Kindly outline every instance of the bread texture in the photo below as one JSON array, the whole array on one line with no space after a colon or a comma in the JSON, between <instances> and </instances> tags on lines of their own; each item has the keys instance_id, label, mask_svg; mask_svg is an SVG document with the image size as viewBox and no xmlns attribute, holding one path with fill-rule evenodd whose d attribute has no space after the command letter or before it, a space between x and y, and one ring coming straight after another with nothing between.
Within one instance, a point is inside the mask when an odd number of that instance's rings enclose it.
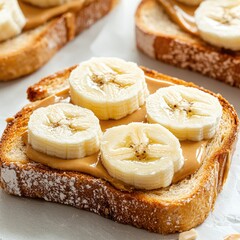
<instances>
[{"instance_id":1,"label":"bread texture","mask_svg":"<svg viewBox=\"0 0 240 240\"><path fill-rule=\"evenodd\" d=\"M55 54L59 50L81 32L92 25L108 13L112 9L116 2L116 0L96 0L91 2L78 11L76 12L68 12L32 30L25 32L14 38L1 43L0 44L0 81L5 81L15 79L29 74L37 70L51 59Z\"/></svg>"},{"instance_id":2,"label":"bread texture","mask_svg":"<svg viewBox=\"0 0 240 240\"><path fill-rule=\"evenodd\" d=\"M218 48L210 45L199 38L192 35L184 31L168 17L163 8L157 0L143 0L140 4L136 12L135 18L136 28L136 35L137 47L144 53L153 58L175 66L192 70L229 84L233 86L240 87L240 51L235 52Z\"/></svg>"},{"instance_id":3,"label":"bread texture","mask_svg":"<svg viewBox=\"0 0 240 240\"><path fill-rule=\"evenodd\" d=\"M221 96L199 87L193 84L161 74L143 67L146 76L153 78L187 86L196 87L217 97L223 108L223 113L218 132L209 142L206 147L206 156L200 168L191 176L181 181L166 188L159 189L152 191L147 191L135 190L131 192L120 191L104 180L80 172L56 170L32 161L27 158L25 153L26 147L23 142L21 136L27 128L28 121L35 105L48 96L58 92L64 88L68 87L67 79L70 73L75 67L73 67L45 78L28 89L28 98L33 102L24 107L14 118L8 120L8 124L1 139L0 152L0 176L2 188L8 193L14 195L35 198L41 198L47 201L55 202L69 205L96 213L104 217L109 218L120 223L128 224L154 232L166 234L185 231L197 226L203 222L213 208L217 195L221 190L228 173L231 156L237 136L238 128L238 118L236 113L232 106Z\"/></svg>"}]
</instances>

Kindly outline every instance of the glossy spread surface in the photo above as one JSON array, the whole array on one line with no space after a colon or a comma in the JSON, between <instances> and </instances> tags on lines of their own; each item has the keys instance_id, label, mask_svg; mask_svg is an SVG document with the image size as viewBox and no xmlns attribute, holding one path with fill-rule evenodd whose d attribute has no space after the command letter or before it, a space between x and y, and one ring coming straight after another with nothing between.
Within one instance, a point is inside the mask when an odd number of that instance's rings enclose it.
<instances>
[{"instance_id":1,"label":"glossy spread surface","mask_svg":"<svg viewBox=\"0 0 240 240\"><path fill-rule=\"evenodd\" d=\"M96 177L101 178L106 180L119 189L131 191L131 187L124 184L120 181L111 177L103 166L99 160L98 153L81 159L65 160L54 157L48 156L42 153L35 151L31 146L27 145L27 150L26 153L28 158L53 168L57 169L71 171L69 170L82 172ZM182 141L181 144L185 161L183 168L179 171L174 174L173 183L177 182L194 173L200 166L204 157L205 149L207 141L194 142L188 141ZM146 122L146 112L145 105L132 114L120 120L116 120L100 121L100 124L103 131L114 126L126 124L133 122ZM35 109L40 107L44 107L61 101L68 102L70 101L69 92L69 88L60 92L53 96L51 96L36 104ZM158 80L150 78L146 78L147 82L150 93L154 93L157 89L161 87L165 87L171 85L170 83L162 80ZM23 135L23 141L27 144L27 139L26 135Z\"/></svg>"},{"instance_id":2,"label":"glossy spread surface","mask_svg":"<svg viewBox=\"0 0 240 240\"><path fill-rule=\"evenodd\" d=\"M197 6L192 6L181 3L175 0L158 0L162 5L167 13L175 23L176 23L184 30L190 33L195 35L199 35L197 27L195 22L194 13L197 8Z\"/></svg>"},{"instance_id":3,"label":"glossy spread surface","mask_svg":"<svg viewBox=\"0 0 240 240\"><path fill-rule=\"evenodd\" d=\"M27 20L24 30L27 30L32 29L43 24L49 20L53 18L63 14L70 11L74 12L80 9L84 6L95 0L81 0L73 1L54 7L48 8L44 8L36 7L32 5L19 0L19 4L21 9L22 9L23 13Z\"/></svg>"}]
</instances>

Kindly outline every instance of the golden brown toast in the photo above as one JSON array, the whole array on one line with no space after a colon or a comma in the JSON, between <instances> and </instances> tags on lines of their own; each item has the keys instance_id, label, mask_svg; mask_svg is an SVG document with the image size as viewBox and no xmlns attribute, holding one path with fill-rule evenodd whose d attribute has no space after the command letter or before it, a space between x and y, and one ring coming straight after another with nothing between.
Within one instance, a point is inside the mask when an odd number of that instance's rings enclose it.
<instances>
[{"instance_id":1,"label":"golden brown toast","mask_svg":"<svg viewBox=\"0 0 240 240\"><path fill-rule=\"evenodd\" d=\"M199 38L184 31L168 17L162 6L158 2L158 0L143 0L140 4L136 12L135 18L136 30L136 37L137 47L143 52L149 56L156 59L175 66L192 70L227 83L233 86L240 87L240 51L230 51L211 46Z\"/></svg>"},{"instance_id":2,"label":"golden brown toast","mask_svg":"<svg viewBox=\"0 0 240 240\"><path fill-rule=\"evenodd\" d=\"M43 25L31 30L27 31L12 39L0 43L0 81L5 81L15 79L30 74L38 69L51 59L51 57L65 45L81 32L92 25L108 13L116 3L116 0L96 0L91 2L76 12L68 12L59 17L53 19Z\"/></svg>"},{"instance_id":3,"label":"golden brown toast","mask_svg":"<svg viewBox=\"0 0 240 240\"><path fill-rule=\"evenodd\" d=\"M162 233L166 234L188 230L202 223L213 209L216 198L221 189L228 174L229 166L236 139L239 124L237 115L233 107L221 96L199 87L193 84L161 74L143 67L146 77L149 77L170 83L196 87L217 97L223 108L223 113L218 132L206 145L206 155L201 166L195 173L181 181L166 188L159 189L152 191L135 190L132 192L122 191L114 187L108 182L102 179L78 172L57 170L32 161L27 158L25 153L26 149L22 139L22 135L26 130L29 118L35 106L48 96L56 93L68 86L68 76L75 66L47 77L42 80L28 89L28 98L34 102L29 104L16 114L14 118L8 120L8 124L2 137L0 148L0 176L2 188L9 194L34 198L41 198L47 201L55 202L70 205L82 209L94 212L105 217L121 223L128 224L154 232Z\"/></svg>"}]
</instances>

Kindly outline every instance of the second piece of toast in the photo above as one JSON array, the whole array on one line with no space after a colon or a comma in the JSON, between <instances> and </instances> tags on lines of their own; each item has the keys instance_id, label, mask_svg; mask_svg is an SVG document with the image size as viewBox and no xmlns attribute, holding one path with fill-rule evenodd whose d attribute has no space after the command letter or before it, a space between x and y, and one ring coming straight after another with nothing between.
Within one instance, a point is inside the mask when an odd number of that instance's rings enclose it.
<instances>
[{"instance_id":1,"label":"second piece of toast","mask_svg":"<svg viewBox=\"0 0 240 240\"><path fill-rule=\"evenodd\" d=\"M196 37L184 31L168 17L162 6L158 2L158 0L143 0L140 4L136 12L135 18L136 28L136 39L138 48L143 52L149 56L172 65L193 70L210 77L220 80L233 86L240 87L240 55L239 51L230 51L218 48L210 45L198 37Z\"/></svg>"},{"instance_id":2,"label":"second piece of toast","mask_svg":"<svg viewBox=\"0 0 240 240\"><path fill-rule=\"evenodd\" d=\"M64 14L51 20L43 25L31 30L22 33L18 36L0 43L0 81L5 81L15 79L30 74L38 69L51 59L56 52L60 50L63 46L74 38L74 37L85 29L89 27L104 16L113 8L116 3L116 0L95 0L84 6L76 12L67 12Z\"/></svg>"}]
</instances>

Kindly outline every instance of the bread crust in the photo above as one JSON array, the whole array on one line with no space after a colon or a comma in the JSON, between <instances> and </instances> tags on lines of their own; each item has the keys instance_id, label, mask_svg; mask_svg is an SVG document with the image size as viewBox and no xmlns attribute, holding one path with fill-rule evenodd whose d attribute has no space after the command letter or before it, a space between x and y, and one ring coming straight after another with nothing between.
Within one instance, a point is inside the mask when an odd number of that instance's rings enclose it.
<instances>
[{"instance_id":1,"label":"bread crust","mask_svg":"<svg viewBox=\"0 0 240 240\"><path fill-rule=\"evenodd\" d=\"M84 30L92 25L108 13L114 5L116 1L114 0L97 0L92 2L75 13L70 12L66 13L59 17L54 19L42 26L38 27L40 29L38 34L31 34L38 29L36 29L23 34L34 35L29 40L29 44L22 48L15 51L3 54L0 54L0 81L6 81L11 80L30 74L38 69L46 63L67 43ZM21 35L16 38L21 38Z\"/></svg>"},{"instance_id":2,"label":"bread crust","mask_svg":"<svg viewBox=\"0 0 240 240\"><path fill-rule=\"evenodd\" d=\"M169 34L163 29L157 29L160 31L154 31L148 27L145 19L144 21L144 15L146 11L151 11L151 8L156 8L162 11L162 7L157 2L157 0L143 0L138 7L135 15L136 33L136 41L138 49L149 56L156 59L175 66L192 70L229 84L233 86L240 87L240 52L229 51L212 46L201 40L201 39L184 32L176 26L174 27L185 36ZM168 18L166 25L169 23L173 24L173 22Z\"/></svg>"},{"instance_id":3,"label":"bread crust","mask_svg":"<svg viewBox=\"0 0 240 240\"><path fill-rule=\"evenodd\" d=\"M78 208L87 210L121 223L128 224L154 232L166 234L185 231L202 223L213 208L217 195L221 191L228 169L229 155L232 151L236 140L238 128L238 120L237 115L233 107L221 96L199 87L193 84L155 72L146 68L142 67L146 76L188 86L196 87L217 97L223 107L224 116L223 120L227 130L223 133L224 137L219 135L218 137L221 141L220 147L216 147L216 149L209 148L209 154L197 172L190 177L178 183L156 191L135 191L131 193L118 190L104 180L93 177L89 175L71 171L64 171L53 169L38 163L28 160L25 154L25 147L21 139L21 135L26 129L29 117L38 101L31 103L25 107L12 119L8 123L1 140L0 147L0 176L2 188L9 194L34 198L42 198L47 201L56 202L73 206ZM49 95L62 89L66 85L67 79L70 73L76 66L73 67L45 78L38 83L28 89L28 95L31 100L42 99ZM57 79L57 83L54 83L54 79Z\"/></svg>"}]
</instances>

